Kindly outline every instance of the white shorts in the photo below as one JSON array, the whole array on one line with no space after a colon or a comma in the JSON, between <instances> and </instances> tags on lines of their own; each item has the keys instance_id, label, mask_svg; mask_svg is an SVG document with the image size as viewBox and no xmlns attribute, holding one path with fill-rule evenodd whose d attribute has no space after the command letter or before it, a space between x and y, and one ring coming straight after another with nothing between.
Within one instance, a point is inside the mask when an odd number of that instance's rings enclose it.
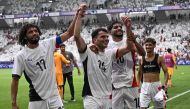
<instances>
[{"instance_id":1,"label":"white shorts","mask_svg":"<svg viewBox=\"0 0 190 109\"><path fill-rule=\"evenodd\" d=\"M58 95L56 96L54 96L45 100L37 101L33 101L29 102L29 105L28 109L64 109L64 107L60 96Z\"/></svg>"},{"instance_id":2,"label":"white shorts","mask_svg":"<svg viewBox=\"0 0 190 109\"><path fill-rule=\"evenodd\" d=\"M86 96L83 98L84 108L85 109L111 109L111 100L108 98L98 98L91 96Z\"/></svg>"},{"instance_id":3,"label":"white shorts","mask_svg":"<svg viewBox=\"0 0 190 109\"><path fill-rule=\"evenodd\" d=\"M163 101L156 101L154 97L155 97L155 96L158 92L160 87L162 86L160 81L158 82L153 82L151 83L147 82L143 82L142 86L141 86L140 101L140 107L148 107L152 99L153 101L154 107L157 108L163 108L165 107L165 103L164 99Z\"/></svg>"},{"instance_id":4,"label":"white shorts","mask_svg":"<svg viewBox=\"0 0 190 109\"><path fill-rule=\"evenodd\" d=\"M121 88L112 90L112 108L115 109L139 109L139 96L138 87L134 87L126 88L128 87L123 87Z\"/></svg>"}]
</instances>

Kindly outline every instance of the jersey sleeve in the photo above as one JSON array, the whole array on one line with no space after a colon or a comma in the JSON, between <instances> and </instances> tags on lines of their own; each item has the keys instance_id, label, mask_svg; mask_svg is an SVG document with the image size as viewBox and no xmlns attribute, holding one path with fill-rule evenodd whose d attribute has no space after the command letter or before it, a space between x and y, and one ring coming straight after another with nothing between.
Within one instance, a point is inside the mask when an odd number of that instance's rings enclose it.
<instances>
[{"instance_id":1,"label":"jersey sleeve","mask_svg":"<svg viewBox=\"0 0 190 109\"><path fill-rule=\"evenodd\" d=\"M49 50L54 51L56 47L56 37L53 37L45 39L40 42L43 46L48 48Z\"/></svg>"},{"instance_id":2,"label":"jersey sleeve","mask_svg":"<svg viewBox=\"0 0 190 109\"><path fill-rule=\"evenodd\" d=\"M53 37L42 40L40 43L42 43L43 46L49 49L49 51L55 52L53 51L57 48L59 48L59 46L62 42L61 37L59 36L55 36L57 35L53 36Z\"/></svg>"},{"instance_id":3,"label":"jersey sleeve","mask_svg":"<svg viewBox=\"0 0 190 109\"><path fill-rule=\"evenodd\" d=\"M19 76L20 78L24 70L23 60L21 56L22 55L17 55L14 59L14 63L12 73L13 78L15 76Z\"/></svg>"}]
</instances>

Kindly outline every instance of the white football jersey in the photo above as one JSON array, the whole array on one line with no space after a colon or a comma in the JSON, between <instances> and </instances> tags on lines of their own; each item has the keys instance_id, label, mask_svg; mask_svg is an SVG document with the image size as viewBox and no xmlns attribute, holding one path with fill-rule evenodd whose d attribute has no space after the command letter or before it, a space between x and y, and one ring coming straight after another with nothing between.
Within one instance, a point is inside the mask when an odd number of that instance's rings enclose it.
<instances>
[{"instance_id":1,"label":"white football jersey","mask_svg":"<svg viewBox=\"0 0 190 109\"><path fill-rule=\"evenodd\" d=\"M84 53L80 53L80 57L83 64L85 74L88 79L86 81L85 79L85 84L89 84L89 85L92 96L99 98L106 98L110 96L111 94L112 89L111 84L111 77L112 61L115 56L115 54L116 50L112 50L114 49L104 52L100 52L97 54L91 51L89 47L88 46L86 50ZM90 90L86 88L83 88L83 92ZM84 94L83 96L87 95L88 94ZM83 86L85 87L85 85Z\"/></svg>"},{"instance_id":2,"label":"white football jersey","mask_svg":"<svg viewBox=\"0 0 190 109\"><path fill-rule=\"evenodd\" d=\"M33 92L37 93L39 95L41 99L46 99L55 95L58 95L58 91L56 82L55 77L55 68L53 52L54 52L56 43L56 39L54 36L53 38L47 39L44 40L40 42L38 47L34 49L31 49L26 46L17 54L14 61L14 65L12 73L13 75L17 75L21 76L24 72L27 81L29 82L30 86L29 96L32 97L36 96ZM31 98L34 100L35 102L35 98Z\"/></svg>"},{"instance_id":3,"label":"white football jersey","mask_svg":"<svg viewBox=\"0 0 190 109\"><path fill-rule=\"evenodd\" d=\"M116 88L127 87L131 87L136 86L136 79L134 75L135 75L135 63L134 59L135 57L133 53L131 52L128 53L123 56L119 58L114 60L112 66L112 83L115 89ZM109 42L107 50L111 49L116 48L126 47L126 39L121 40L123 41L116 42L111 39L113 38L110 38L110 42Z\"/></svg>"}]
</instances>

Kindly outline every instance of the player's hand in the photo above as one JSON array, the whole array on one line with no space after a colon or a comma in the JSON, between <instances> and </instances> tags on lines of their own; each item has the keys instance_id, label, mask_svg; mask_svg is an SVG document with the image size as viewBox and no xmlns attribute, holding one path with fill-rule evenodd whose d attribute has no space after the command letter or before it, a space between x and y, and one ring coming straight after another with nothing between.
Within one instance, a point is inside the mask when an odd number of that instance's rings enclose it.
<instances>
[{"instance_id":1,"label":"player's hand","mask_svg":"<svg viewBox=\"0 0 190 109\"><path fill-rule=\"evenodd\" d=\"M78 11L78 14L82 17L86 16L85 15L86 9L87 9L87 5L83 3L84 4L80 4Z\"/></svg>"},{"instance_id":2,"label":"player's hand","mask_svg":"<svg viewBox=\"0 0 190 109\"><path fill-rule=\"evenodd\" d=\"M127 29L127 36L129 40L130 41L135 42L136 40L134 33L132 31L131 26L132 24L131 19L127 16L122 16L121 18Z\"/></svg>"},{"instance_id":3,"label":"player's hand","mask_svg":"<svg viewBox=\"0 0 190 109\"><path fill-rule=\"evenodd\" d=\"M121 19L122 20L124 24L127 28L128 30L128 28L131 29L131 25L132 25L131 19L127 16L122 16Z\"/></svg>"},{"instance_id":4,"label":"player's hand","mask_svg":"<svg viewBox=\"0 0 190 109\"><path fill-rule=\"evenodd\" d=\"M66 67L70 67L70 64L65 64Z\"/></svg>"},{"instance_id":5,"label":"player's hand","mask_svg":"<svg viewBox=\"0 0 190 109\"><path fill-rule=\"evenodd\" d=\"M91 52L92 50L95 54L99 54L97 53L99 52L97 46L93 44L93 45L90 46Z\"/></svg>"}]
</instances>

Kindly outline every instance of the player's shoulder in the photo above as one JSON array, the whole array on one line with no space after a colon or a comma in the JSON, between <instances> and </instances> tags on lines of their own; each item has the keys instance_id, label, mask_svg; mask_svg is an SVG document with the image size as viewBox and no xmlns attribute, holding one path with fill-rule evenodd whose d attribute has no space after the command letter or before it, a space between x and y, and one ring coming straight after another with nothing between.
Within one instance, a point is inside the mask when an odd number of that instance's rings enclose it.
<instances>
[{"instance_id":1,"label":"player's shoulder","mask_svg":"<svg viewBox=\"0 0 190 109\"><path fill-rule=\"evenodd\" d=\"M23 46L22 50L18 51L16 55L17 56L19 56L24 55L24 54L26 50L25 46L24 48Z\"/></svg>"},{"instance_id":2,"label":"player's shoulder","mask_svg":"<svg viewBox=\"0 0 190 109\"><path fill-rule=\"evenodd\" d=\"M65 57L60 53L58 53L56 54L60 57Z\"/></svg>"},{"instance_id":3,"label":"player's shoulder","mask_svg":"<svg viewBox=\"0 0 190 109\"><path fill-rule=\"evenodd\" d=\"M43 40L42 39L39 43L39 45L46 47L45 48L51 47L49 46L53 44L54 45L56 41L56 37L50 37L52 38L47 38Z\"/></svg>"},{"instance_id":4,"label":"player's shoulder","mask_svg":"<svg viewBox=\"0 0 190 109\"><path fill-rule=\"evenodd\" d=\"M24 57L25 51L23 49L17 53L14 57L14 59L19 60L23 60L25 56Z\"/></svg>"},{"instance_id":5,"label":"player's shoulder","mask_svg":"<svg viewBox=\"0 0 190 109\"><path fill-rule=\"evenodd\" d=\"M58 52L56 52L55 51L54 56L59 56L59 58L62 54Z\"/></svg>"}]
</instances>

